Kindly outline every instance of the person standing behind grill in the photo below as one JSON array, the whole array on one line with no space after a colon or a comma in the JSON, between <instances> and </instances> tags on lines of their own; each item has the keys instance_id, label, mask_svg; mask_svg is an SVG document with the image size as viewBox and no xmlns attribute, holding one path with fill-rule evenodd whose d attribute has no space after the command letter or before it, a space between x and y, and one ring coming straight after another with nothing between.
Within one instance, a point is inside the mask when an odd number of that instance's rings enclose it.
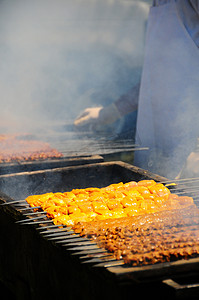
<instances>
[{"instance_id":1,"label":"person standing behind grill","mask_svg":"<svg viewBox=\"0 0 199 300\"><path fill-rule=\"evenodd\" d=\"M154 2L149 14L146 37L145 56L142 74L141 83L135 86L128 94L121 97L108 107L88 108L84 112L74 123L77 128L90 124L93 130L103 124L107 124L115 121L131 111L138 109L136 131L136 143L142 146L149 147L149 151L135 151L135 157L134 164L138 166L167 177L174 178L179 174L185 163L184 176L188 174L199 174L199 154L194 151L199 133L199 30L199 0L160 0Z\"/></svg>"}]
</instances>

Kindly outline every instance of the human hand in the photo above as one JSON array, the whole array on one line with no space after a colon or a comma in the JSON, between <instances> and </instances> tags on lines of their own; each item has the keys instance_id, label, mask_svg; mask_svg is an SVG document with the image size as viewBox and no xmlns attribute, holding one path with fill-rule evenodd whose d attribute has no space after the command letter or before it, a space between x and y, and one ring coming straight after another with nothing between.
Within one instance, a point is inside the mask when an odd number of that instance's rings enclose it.
<instances>
[{"instance_id":1,"label":"human hand","mask_svg":"<svg viewBox=\"0 0 199 300\"><path fill-rule=\"evenodd\" d=\"M99 117L99 112L101 111L102 107L100 106L101 107L86 108L77 118L74 122L74 125L78 128L84 127L84 126L92 124L97 122L97 120Z\"/></svg>"},{"instance_id":2,"label":"human hand","mask_svg":"<svg viewBox=\"0 0 199 300\"><path fill-rule=\"evenodd\" d=\"M74 124L77 129L80 130L83 128L87 127L88 129L97 131L104 127L105 126L113 123L121 117L119 112L117 108L113 102L112 104L106 107L100 107L88 108L84 110L82 114L75 120Z\"/></svg>"}]
</instances>

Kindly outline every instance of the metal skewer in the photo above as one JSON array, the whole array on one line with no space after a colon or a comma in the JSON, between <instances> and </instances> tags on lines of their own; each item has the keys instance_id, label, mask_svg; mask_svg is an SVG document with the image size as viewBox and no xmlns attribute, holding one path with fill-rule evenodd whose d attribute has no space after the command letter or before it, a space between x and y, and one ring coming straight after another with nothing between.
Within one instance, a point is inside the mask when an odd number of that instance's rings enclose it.
<instances>
[{"instance_id":1,"label":"metal skewer","mask_svg":"<svg viewBox=\"0 0 199 300\"><path fill-rule=\"evenodd\" d=\"M20 209L21 211L28 210L41 209L41 206L36 206L38 207L29 207Z\"/></svg>"},{"instance_id":2,"label":"metal skewer","mask_svg":"<svg viewBox=\"0 0 199 300\"><path fill-rule=\"evenodd\" d=\"M98 247L96 243L97 242L87 241L81 241L83 242L78 241L76 242L74 242L70 243L72 242L67 243L67 246L72 246L85 247L89 247L93 245L94 246Z\"/></svg>"},{"instance_id":3,"label":"metal skewer","mask_svg":"<svg viewBox=\"0 0 199 300\"><path fill-rule=\"evenodd\" d=\"M67 230L65 231L58 232L47 234L45 234L45 237L49 238L53 237L51 238L56 237L60 237L61 238L67 234L68 234L69 231L71 235L71 231ZM75 232L72 233L75 234Z\"/></svg>"},{"instance_id":4,"label":"metal skewer","mask_svg":"<svg viewBox=\"0 0 199 300\"><path fill-rule=\"evenodd\" d=\"M44 236L48 236L48 234L54 233L54 234L63 232L67 232L68 231L67 227L59 228L55 227L55 229L50 229L46 228L45 230L39 232L41 233L39 234L43 234ZM44 229L42 228L38 228L39 230ZM56 224L55 226L57 226Z\"/></svg>"},{"instance_id":5,"label":"metal skewer","mask_svg":"<svg viewBox=\"0 0 199 300\"><path fill-rule=\"evenodd\" d=\"M94 265L94 267L107 267L105 268L116 266L121 266L125 264L123 260L116 260L115 258L115 260L107 262L102 262L98 264Z\"/></svg>"},{"instance_id":6,"label":"metal skewer","mask_svg":"<svg viewBox=\"0 0 199 300\"><path fill-rule=\"evenodd\" d=\"M81 262L81 263L86 264L97 264L102 262L102 260L101 258L99 258L95 257L97 258L86 259L86 260ZM106 256L102 259L108 259L107 260L107 262L110 261L115 261L115 258L112 258L108 256Z\"/></svg>"},{"instance_id":7,"label":"metal skewer","mask_svg":"<svg viewBox=\"0 0 199 300\"><path fill-rule=\"evenodd\" d=\"M199 191L193 190L188 190L186 191L187 190L175 193L178 195L189 194L198 194L199 192Z\"/></svg>"},{"instance_id":8,"label":"metal skewer","mask_svg":"<svg viewBox=\"0 0 199 300\"><path fill-rule=\"evenodd\" d=\"M103 253L103 255L108 254L107 250L106 250L102 248L97 248L99 249L84 250L70 254L72 255L76 255L80 256L83 255L88 256L88 255L90 256L100 254L102 255Z\"/></svg>"},{"instance_id":9,"label":"metal skewer","mask_svg":"<svg viewBox=\"0 0 199 300\"><path fill-rule=\"evenodd\" d=\"M84 250L82 251L87 250L100 250L100 249L97 245L96 243L93 245L80 246L69 248L68 250L73 251ZM68 244L64 244L63 246L68 246Z\"/></svg>"},{"instance_id":10,"label":"metal skewer","mask_svg":"<svg viewBox=\"0 0 199 300\"><path fill-rule=\"evenodd\" d=\"M100 263L103 260L109 259L108 260L112 258L112 259L116 259L115 258L113 255L113 254L107 252L107 251L105 252L92 254L91 256L91 254L85 255L79 257L80 259L84 259L88 260L89 258L89 260L96 259L100 259Z\"/></svg>"},{"instance_id":11,"label":"metal skewer","mask_svg":"<svg viewBox=\"0 0 199 300\"><path fill-rule=\"evenodd\" d=\"M92 241L86 238L80 237L75 237L77 236L72 237L66 236L67 237L63 237L62 240L59 241L58 239L57 243L64 243L68 242L67 243L77 242L88 241L86 242L90 241L88 242Z\"/></svg>"},{"instance_id":12,"label":"metal skewer","mask_svg":"<svg viewBox=\"0 0 199 300\"><path fill-rule=\"evenodd\" d=\"M189 178L177 179L161 181L160 183L165 184L163 185L169 186L169 185L171 186L176 184L177 185L186 183L195 182L199 182L199 177L194 177L196 178Z\"/></svg>"},{"instance_id":13,"label":"metal skewer","mask_svg":"<svg viewBox=\"0 0 199 300\"><path fill-rule=\"evenodd\" d=\"M180 187L176 186L177 187L173 189L175 190L171 190L176 192L180 191L187 190L187 191L195 189L193 190L196 191L198 190L199 192L199 185L193 186L194 185L190 185L188 186L184 185Z\"/></svg>"},{"instance_id":14,"label":"metal skewer","mask_svg":"<svg viewBox=\"0 0 199 300\"><path fill-rule=\"evenodd\" d=\"M44 233L47 233L51 231L49 230L54 230L50 228L53 228L60 229L60 230L68 227L65 226L67 225L58 225L52 224L54 225L42 226L36 229L40 230L44 230L43 234Z\"/></svg>"},{"instance_id":15,"label":"metal skewer","mask_svg":"<svg viewBox=\"0 0 199 300\"><path fill-rule=\"evenodd\" d=\"M45 214L48 212L44 211L40 211L38 212L28 213L24 213L25 216L32 216L40 214Z\"/></svg>"},{"instance_id":16,"label":"metal skewer","mask_svg":"<svg viewBox=\"0 0 199 300\"><path fill-rule=\"evenodd\" d=\"M24 202L26 204L28 204L24 199L22 200L15 200L7 202L1 203L0 205L2 206L6 205L10 205L19 203Z\"/></svg>"},{"instance_id":17,"label":"metal skewer","mask_svg":"<svg viewBox=\"0 0 199 300\"><path fill-rule=\"evenodd\" d=\"M30 218L23 220L17 221L14 223L24 223L36 220L40 219L44 219L44 216L39 216L41 217ZM50 221L50 220L49 219L49 221Z\"/></svg>"},{"instance_id":18,"label":"metal skewer","mask_svg":"<svg viewBox=\"0 0 199 300\"><path fill-rule=\"evenodd\" d=\"M25 222L19 224L21 225L36 225L46 223L52 223L52 220L46 220L44 221L39 221Z\"/></svg>"}]
</instances>

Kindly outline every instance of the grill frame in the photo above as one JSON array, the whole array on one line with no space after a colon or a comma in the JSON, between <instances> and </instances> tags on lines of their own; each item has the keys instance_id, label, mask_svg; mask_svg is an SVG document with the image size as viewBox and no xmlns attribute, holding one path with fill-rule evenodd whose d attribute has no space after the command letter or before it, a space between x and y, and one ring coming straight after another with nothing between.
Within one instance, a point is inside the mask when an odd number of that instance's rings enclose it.
<instances>
[{"instance_id":1,"label":"grill frame","mask_svg":"<svg viewBox=\"0 0 199 300\"><path fill-rule=\"evenodd\" d=\"M81 156L66 156L58 158L52 158L40 160L27 161L23 161L4 163L0 163L0 175L11 174L13 173L26 172L41 170L49 169L58 168L69 166L74 166L87 164L103 162L104 160L103 156L97 155L83 155Z\"/></svg>"},{"instance_id":2,"label":"grill frame","mask_svg":"<svg viewBox=\"0 0 199 300\"><path fill-rule=\"evenodd\" d=\"M32 194L43 193L51 191L54 192L63 192L72 190L74 188L84 188L92 186L95 187L103 187L112 183L116 183L122 181L127 182L133 180L138 181L144 179L153 179L156 181L164 181L168 179L124 162L118 161L113 162L106 162L87 164L83 165L58 168L27 172L14 173L10 174L0 175L0 190L15 200L23 199Z\"/></svg>"}]
</instances>

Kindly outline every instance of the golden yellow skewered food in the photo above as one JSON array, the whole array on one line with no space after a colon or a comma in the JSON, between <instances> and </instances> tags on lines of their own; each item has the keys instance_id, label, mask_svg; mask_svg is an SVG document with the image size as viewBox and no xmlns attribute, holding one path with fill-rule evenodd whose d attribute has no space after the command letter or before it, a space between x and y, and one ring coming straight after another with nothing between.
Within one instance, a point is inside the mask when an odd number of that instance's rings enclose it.
<instances>
[{"instance_id":1,"label":"golden yellow skewered food","mask_svg":"<svg viewBox=\"0 0 199 300\"><path fill-rule=\"evenodd\" d=\"M102 220L134 216L148 213L152 213L160 211L185 207L193 204L193 199L190 197L180 197L174 194L171 194L169 189L160 183L157 183L153 180L142 180L138 182L132 181L133 182L112 184L103 188L99 188L73 189L72 191L61 193L48 193L40 195L35 195L27 197L26 200L32 207L36 207L40 206L43 210L47 212L47 216L53 220L54 224L71 226L80 222L89 222L95 220Z\"/></svg>"}]
</instances>

